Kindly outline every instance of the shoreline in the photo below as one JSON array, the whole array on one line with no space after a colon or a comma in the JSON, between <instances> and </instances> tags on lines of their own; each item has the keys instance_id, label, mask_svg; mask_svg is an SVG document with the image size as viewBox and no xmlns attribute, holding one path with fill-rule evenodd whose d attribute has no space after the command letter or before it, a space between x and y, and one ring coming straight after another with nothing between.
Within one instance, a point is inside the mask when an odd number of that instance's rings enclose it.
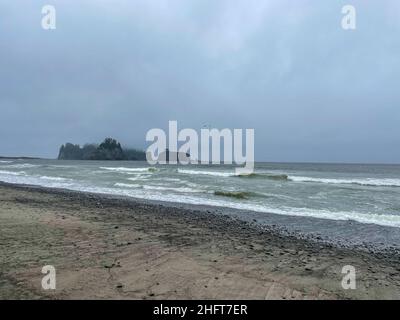
<instances>
[{"instance_id":1,"label":"shoreline","mask_svg":"<svg viewBox=\"0 0 400 320\"><path fill-rule=\"evenodd\" d=\"M283 236L288 236L303 240L325 244L345 249L352 249L365 251L372 254L387 254L391 255L396 254L400 256L400 228L360 222L353 220L337 220L314 217L310 216L282 215L274 213L261 212L203 204L192 204L181 202L154 200L129 196L113 194L82 191L64 188L57 188L35 185L11 183L0 181L0 186L6 186L28 190L42 190L46 192L57 194L85 194L110 199L114 199L147 205L151 206L156 205L173 208L186 210L188 212L202 213L227 217L241 220L248 223L254 228L259 228L263 231L273 232Z\"/></svg>"},{"instance_id":2,"label":"shoreline","mask_svg":"<svg viewBox=\"0 0 400 320\"><path fill-rule=\"evenodd\" d=\"M400 298L400 281L399 252L395 247L382 250L357 249L298 237L294 232L281 230L279 226L263 225L250 221L244 221L228 213L232 209L160 202L131 198L33 186L0 183L0 226L1 260L0 298L37 298L84 299L89 298L122 299L331 299ZM41 273L39 268L45 264L53 264L57 266L60 288L51 293L40 288ZM356 290L345 290L341 287L342 269L346 265L354 265L359 273Z\"/></svg>"}]
</instances>

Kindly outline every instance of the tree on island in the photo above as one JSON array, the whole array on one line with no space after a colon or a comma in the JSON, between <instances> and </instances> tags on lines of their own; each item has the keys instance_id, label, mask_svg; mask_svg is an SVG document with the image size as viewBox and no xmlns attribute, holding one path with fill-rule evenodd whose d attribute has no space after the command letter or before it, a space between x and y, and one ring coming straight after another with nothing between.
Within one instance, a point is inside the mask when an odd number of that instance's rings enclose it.
<instances>
[{"instance_id":1,"label":"tree on island","mask_svg":"<svg viewBox=\"0 0 400 320\"><path fill-rule=\"evenodd\" d=\"M64 145L62 145L60 149L58 158L61 159L67 160L82 159L82 150L79 145L75 145L71 143L67 143Z\"/></svg>"},{"instance_id":2,"label":"tree on island","mask_svg":"<svg viewBox=\"0 0 400 320\"><path fill-rule=\"evenodd\" d=\"M145 160L146 158L145 152L140 150L132 149L123 149L118 141L112 138L106 138L100 145L92 144L86 144L81 148L78 144L67 143L61 146L59 152L58 159L61 160Z\"/></svg>"},{"instance_id":3,"label":"tree on island","mask_svg":"<svg viewBox=\"0 0 400 320\"><path fill-rule=\"evenodd\" d=\"M124 155L123 151L119 142L118 142L114 139L110 138L106 138L99 146L93 154L95 160L122 160L124 159Z\"/></svg>"}]
</instances>

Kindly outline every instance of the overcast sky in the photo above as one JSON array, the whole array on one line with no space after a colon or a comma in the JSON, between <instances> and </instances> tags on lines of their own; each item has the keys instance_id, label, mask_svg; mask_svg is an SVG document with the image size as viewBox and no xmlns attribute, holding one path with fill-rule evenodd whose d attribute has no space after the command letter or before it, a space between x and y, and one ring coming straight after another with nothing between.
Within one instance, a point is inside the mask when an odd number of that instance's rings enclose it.
<instances>
[{"instance_id":1,"label":"overcast sky","mask_svg":"<svg viewBox=\"0 0 400 320\"><path fill-rule=\"evenodd\" d=\"M166 128L169 120L177 120L180 128L190 127L199 130L204 124L217 128L255 128L255 149L256 161L400 162L400 1L250 0L61 0L52 1L0 0L0 155L19 155L56 157L60 144L70 141L75 143L98 142L108 136L118 139L122 144L142 148L148 147L145 138L147 130L158 127ZM43 30L41 26L41 9L44 4L54 5L57 11L57 30ZM357 11L357 30L342 30L342 6L353 4Z\"/></svg>"}]
</instances>

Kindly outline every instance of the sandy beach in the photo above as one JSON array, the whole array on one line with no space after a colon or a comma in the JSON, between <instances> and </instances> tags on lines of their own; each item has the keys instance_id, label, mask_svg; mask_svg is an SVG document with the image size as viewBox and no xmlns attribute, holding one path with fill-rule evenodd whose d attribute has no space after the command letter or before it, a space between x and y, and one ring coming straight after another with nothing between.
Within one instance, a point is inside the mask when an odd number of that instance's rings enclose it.
<instances>
[{"instance_id":1,"label":"sandy beach","mask_svg":"<svg viewBox=\"0 0 400 320\"><path fill-rule=\"evenodd\" d=\"M0 299L223 299L400 299L400 275L399 256L394 253L372 253L360 250L342 248L281 234L272 228L265 228L224 215L218 215L209 210L178 208L164 204L147 202L102 195L6 184L0 184ZM340 284L344 275L341 272L344 265L353 265L357 271L357 289L345 291ZM57 290L43 290L41 286L43 265L52 265L56 268Z\"/></svg>"}]
</instances>

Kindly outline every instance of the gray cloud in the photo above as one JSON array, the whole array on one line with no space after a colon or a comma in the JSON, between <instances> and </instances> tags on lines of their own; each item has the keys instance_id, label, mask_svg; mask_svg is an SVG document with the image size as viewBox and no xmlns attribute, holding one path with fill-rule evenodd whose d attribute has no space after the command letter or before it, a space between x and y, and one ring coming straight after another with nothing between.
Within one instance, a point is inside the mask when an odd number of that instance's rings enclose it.
<instances>
[{"instance_id":1,"label":"gray cloud","mask_svg":"<svg viewBox=\"0 0 400 320\"><path fill-rule=\"evenodd\" d=\"M168 120L178 120L180 127L200 128L206 123L218 128L256 128L256 156L258 160L289 161L400 162L400 118L398 80L400 60L400 5L395 1L351 1L357 10L357 31L345 31L340 28L341 10L346 1L321 1L219 0L183 0L51 1L20 1L0 4L0 137L0 154L56 157L59 144L69 141L80 143L100 141L106 136L113 136L125 144L145 148L145 131L155 127L167 127ZM44 32L40 25L42 4L54 4L57 10L57 30Z\"/></svg>"}]
</instances>

